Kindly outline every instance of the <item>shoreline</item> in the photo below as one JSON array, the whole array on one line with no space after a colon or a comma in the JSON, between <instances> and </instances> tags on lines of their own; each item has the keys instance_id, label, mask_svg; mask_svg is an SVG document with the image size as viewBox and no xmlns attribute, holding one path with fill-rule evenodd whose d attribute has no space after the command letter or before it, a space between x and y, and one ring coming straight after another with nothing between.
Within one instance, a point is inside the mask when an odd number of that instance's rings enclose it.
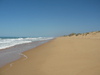
<instances>
[{"instance_id":1,"label":"shoreline","mask_svg":"<svg viewBox=\"0 0 100 75\"><path fill-rule=\"evenodd\" d=\"M0 68L1 68L7 64L8 64L19 59L24 56L26 56L22 53L28 50L32 49L36 47L49 41L51 40L47 40L45 41L37 41L29 43L22 44L13 46L12 47L0 50L0 62L1 60L0 64Z\"/></svg>"},{"instance_id":2,"label":"shoreline","mask_svg":"<svg viewBox=\"0 0 100 75\"><path fill-rule=\"evenodd\" d=\"M49 40L47 42L43 43L33 48L27 50L23 52L20 55L22 56L16 60L6 64L6 65L2 66L0 69L1 69L6 66L10 67L10 66L12 63L22 60L22 61L28 58L28 56L24 54L32 50L36 49L42 46L42 45L48 44L50 42L56 39L55 38L51 40ZM10 49L10 48L7 48L7 49ZM23 44L22 45L23 45ZM17 45L16 45L17 46ZM19 45L18 45L19 46ZM13 46L14 47L14 46ZM11 47L12 48L12 47Z\"/></svg>"},{"instance_id":3,"label":"shoreline","mask_svg":"<svg viewBox=\"0 0 100 75\"><path fill-rule=\"evenodd\" d=\"M100 40L94 39L88 39L80 38L82 39L77 39L74 37L70 38L66 37L59 37L57 38L52 40L39 46L24 52L22 53L27 56L26 58L22 57L22 58L9 64L8 64L0 69L0 74L3 75L35 75L100 75L100 57Z\"/></svg>"}]
</instances>

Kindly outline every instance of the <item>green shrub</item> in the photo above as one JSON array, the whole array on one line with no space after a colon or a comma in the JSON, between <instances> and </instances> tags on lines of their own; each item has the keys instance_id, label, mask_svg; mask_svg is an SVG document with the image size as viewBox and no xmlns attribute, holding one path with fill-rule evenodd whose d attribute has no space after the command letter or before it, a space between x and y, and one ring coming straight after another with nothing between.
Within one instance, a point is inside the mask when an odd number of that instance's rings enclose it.
<instances>
[{"instance_id":1,"label":"green shrub","mask_svg":"<svg viewBox=\"0 0 100 75\"><path fill-rule=\"evenodd\" d=\"M69 36L77 35L75 34L77 33L73 33L69 34Z\"/></svg>"},{"instance_id":2,"label":"green shrub","mask_svg":"<svg viewBox=\"0 0 100 75\"><path fill-rule=\"evenodd\" d=\"M88 32L86 33L84 34L87 35L90 33Z\"/></svg>"},{"instance_id":3,"label":"green shrub","mask_svg":"<svg viewBox=\"0 0 100 75\"><path fill-rule=\"evenodd\" d=\"M81 35L81 33L77 33L76 36Z\"/></svg>"}]
</instances>

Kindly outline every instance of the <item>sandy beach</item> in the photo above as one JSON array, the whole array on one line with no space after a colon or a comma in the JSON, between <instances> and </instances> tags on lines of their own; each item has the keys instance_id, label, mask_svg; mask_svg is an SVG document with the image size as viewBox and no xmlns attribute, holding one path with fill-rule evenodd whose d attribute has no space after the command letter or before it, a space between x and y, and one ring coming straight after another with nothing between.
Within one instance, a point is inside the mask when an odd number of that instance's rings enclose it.
<instances>
[{"instance_id":1,"label":"sandy beach","mask_svg":"<svg viewBox=\"0 0 100 75\"><path fill-rule=\"evenodd\" d=\"M84 34L76 36L75 35L70 37L68 36L63 37L59 37L46 43L41 45L37 47L27 51L22 54L25 56L20 59L4 66L5 67L0 68L0 75L100 75L100 32L90 32L92 33Z\"/></svg>"}]
</instances>

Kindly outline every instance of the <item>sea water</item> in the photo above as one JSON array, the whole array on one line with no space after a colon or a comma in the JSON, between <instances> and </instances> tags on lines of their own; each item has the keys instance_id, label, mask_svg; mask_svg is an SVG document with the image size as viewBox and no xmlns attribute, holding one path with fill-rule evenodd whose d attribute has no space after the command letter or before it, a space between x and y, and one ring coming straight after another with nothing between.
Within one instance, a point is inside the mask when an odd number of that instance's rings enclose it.
<instances>
[{"instance_id":1,"label":"sea water","mask_svg":"<svg viewBox=\"0 0 100 75\"><path fill-rule=\"evenodd\" d=\"M26 58L28 57L24 55L21 53L27 50L31 49L40 45L44 43L49 41L50 40L54 38L52 37L42 37L32 38L28 38L22 37L24 38L14 37L1 37L0 40L0 67L1 67L9 63L18 59L23 56Z\"/></svg>"},{"instance_id":2,"label":"sea water","mask_svg":"<svg viewBox=\"0 0 100 75\"><path fill-rule=\"evenodd\" d=\"M39 41L48 40L52 39L52 37L48 37L47 39L47 37L43 37L33 38L24 38L10 37L1 37L0 40L0 49L3 49L11 47L19 44L30 43L35 41Z\"/></svg>"}]
</instances>

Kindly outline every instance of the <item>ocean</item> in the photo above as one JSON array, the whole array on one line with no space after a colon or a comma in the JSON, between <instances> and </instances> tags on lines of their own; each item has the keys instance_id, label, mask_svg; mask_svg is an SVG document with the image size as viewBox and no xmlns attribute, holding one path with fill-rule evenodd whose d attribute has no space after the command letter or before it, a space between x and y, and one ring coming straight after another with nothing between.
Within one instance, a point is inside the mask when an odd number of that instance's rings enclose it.
<instances>
[{"instance_id":1,"label":"ocean","mask_svg":"<svg viewBox=\"0 0 100 75\"><path fill-rule=\"evenodd\" d=\"M23 56L26 57L28 56L23 55L22 52L23 52L36 47L40 45L49 41L50 40L55 39L52 37L39 37L35 38L21 37L0 37L0 67L2 67L7 64L12 62L13 61L17 60L18 59Z\"/></svg>"},{"instance_id":2,"label":"ocean","mask_svg":"<svg viewBox=\"0 0 100 75\"><path fill-rule=\"evenodd\" d=\"M0 40L0 49L3 49L11 47L19 44L30 43L35 41L39 41L48 40L52 39L52 37L48 37L47 39L47 37L43 37L31 38L25 38L11 37L1 37Z\"/></svg>"}]
</instances>

